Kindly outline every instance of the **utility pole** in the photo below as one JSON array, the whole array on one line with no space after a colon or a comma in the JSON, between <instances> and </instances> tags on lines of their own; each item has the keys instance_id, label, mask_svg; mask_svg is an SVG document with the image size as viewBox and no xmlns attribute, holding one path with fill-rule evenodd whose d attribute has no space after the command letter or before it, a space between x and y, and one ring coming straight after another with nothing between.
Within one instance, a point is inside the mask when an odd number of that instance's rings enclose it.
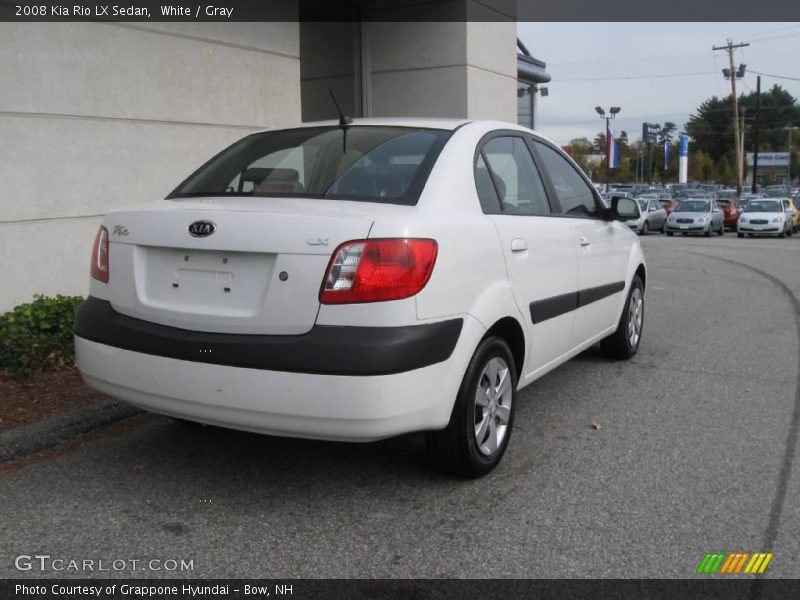
<instances>
[{"instance_id":1,"label":"utility pole","mask_svg":"<svg viewBox=\"0 0 800 600\"><path fill-rule=\"evenodd\" d=\"M733 54L735 49L749 46L748 43L733 44L729 38L726 46L714 46L711 50L727 50L729 58L729 72L726 76L730 77L733 103L733 112L737 169L737 194L741 194L743 186L743 171L742 158L740 149L741 145L741 141L738 118L738 100L736 90L735 81L737 77L743 77L744 73L744 65L740 66L738 73L734 67ZM723 69L723 74L725 75L726 69Z\"/></svg>"},{"instance_id":2,"label":"utility pole","mask_svg":"<svg viewBox=\"0 0 800 600\"><path fill-rule=\"evenodd\" d=\"M754 124L753 141L753 169L751 191L754 195L757 191L758 156L759 146L759 120L760 110L761 76L757 76L756 95L756 112Z\"/></svg>"}]
</instances>

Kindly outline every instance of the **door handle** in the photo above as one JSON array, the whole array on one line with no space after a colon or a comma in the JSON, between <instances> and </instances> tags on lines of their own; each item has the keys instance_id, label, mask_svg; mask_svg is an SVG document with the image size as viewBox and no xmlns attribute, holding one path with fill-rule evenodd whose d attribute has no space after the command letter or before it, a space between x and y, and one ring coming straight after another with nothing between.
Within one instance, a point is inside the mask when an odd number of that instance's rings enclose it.
<instances>
[{"instance_id":1,"label":"door handle","mask_svg":"<svg viewBox=\"0 0 800 600\"><path fill-rule=\"evenodd\" d=\"M526 240L521 238L516 238L511 241L511 252L520 252L528 250L528 245Z\"/></svg>"},{"instance_id":2,"label":"door handle","mask_svg":"<svg viewBox=\"0 0 800 600\"><path fill-rule=\"evenodd\" d=\"M583 235L579 237L579 242L580 246L584 247L590 245L590 241L588 237Z\"/></svg>"}]
</instances>

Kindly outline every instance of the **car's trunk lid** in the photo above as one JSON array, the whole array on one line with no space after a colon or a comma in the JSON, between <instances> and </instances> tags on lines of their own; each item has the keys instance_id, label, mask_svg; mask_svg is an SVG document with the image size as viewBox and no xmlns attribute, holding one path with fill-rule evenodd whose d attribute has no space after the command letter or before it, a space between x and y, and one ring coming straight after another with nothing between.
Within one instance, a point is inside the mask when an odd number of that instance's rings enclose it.
<instances>
[{"instance_id":1,"label":"car's trunk lid","mask_svg":"<svg viewBox=\"0 0 800 600\"><path fill-rule=\"evenodd\" d=\"M299 199L229 198L165 202L141 209L117 211L105 218L110 237L110 302L118 312L153 322L190 330L246 334L303 334L313 327L319 307L318 292L333 250L342 242L367 237L373 220L365 206L352 208L353 202ZM199 226L197 233L214 232L198 237L189 234L192 223L208 223L212 226Z\"/></svg>"}]
</instances>

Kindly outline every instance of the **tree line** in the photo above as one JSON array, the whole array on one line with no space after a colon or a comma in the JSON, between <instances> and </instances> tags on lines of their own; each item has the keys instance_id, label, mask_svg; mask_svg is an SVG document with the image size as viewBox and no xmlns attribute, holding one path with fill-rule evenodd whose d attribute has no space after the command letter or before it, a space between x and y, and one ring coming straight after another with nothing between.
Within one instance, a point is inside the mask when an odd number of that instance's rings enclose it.
<instances>
[{"instance_id":1,"label":"tree line","mask_svg":"<svg viewBox=\"0 0 800 600\"><path fill-rule=\"evenodd\" d=\"M616 137L619 158L619 168L612 170L609 177L606 161L606 133L600 132L590 141L587 137L575 138L564 148L576 161L582 169L596 181L629 182L637 179L670 182L678 180L678 143L679 131L676 123L664 122L651 152L641 139L631 143L627 132L623 130ZM735 185L736 175L732 95L723 98L715 97L703 101L682 129L691 139L689 158L689 172L692 179ZM787 152L791 135L792 157L791 172L800 176L800 131L787 128L800 127L800 106L795 98L778 84L767 91L762 91L758 116L759 138L759 152ZM739 95L740 116L745 122L745 152L753 152L753 136L756 114L756 92ZM664 141L670 145L668 168L664 169ZM652 166L652 177L648 176L648 166Z\"/></svg>"}]
</instances>

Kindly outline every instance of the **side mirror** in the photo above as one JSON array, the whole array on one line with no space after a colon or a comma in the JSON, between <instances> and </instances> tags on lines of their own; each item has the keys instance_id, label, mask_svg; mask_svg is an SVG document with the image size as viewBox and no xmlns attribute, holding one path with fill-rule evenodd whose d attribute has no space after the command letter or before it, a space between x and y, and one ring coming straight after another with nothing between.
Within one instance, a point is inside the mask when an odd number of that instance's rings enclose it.
<instances>
[{"instance_id":1,"label":"side mirror","mask_svg":"<svg viewBox=\"0 0 800 600\"><path fill-rule=\"evenodd\" d=\"M620 196L612 196L611 201L611 206L609 210L609 220L629 220L638 219L641 214L638 203L632 199Z\"/></svg>"}]
</instances>

